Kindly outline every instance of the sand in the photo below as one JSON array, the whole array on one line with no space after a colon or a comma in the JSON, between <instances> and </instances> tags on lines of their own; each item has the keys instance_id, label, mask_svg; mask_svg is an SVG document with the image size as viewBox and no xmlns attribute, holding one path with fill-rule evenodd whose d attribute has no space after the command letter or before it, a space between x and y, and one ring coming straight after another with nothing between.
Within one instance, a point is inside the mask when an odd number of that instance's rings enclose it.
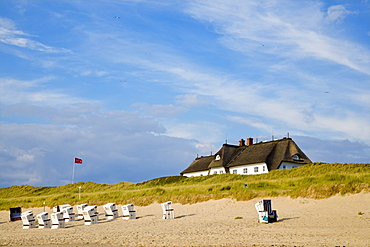
<instances>
[{"instance_id":1,"label":"sand","mask_svg":"<svg viewBox=\"0 0 370 247\"><path fill-rule=\"evenodd\" d=\"M113 220L105 220L103 208L98 206L99 216L99 223L92 225L84 225L83 219L66 223L66 229L22 229L22 221L9 222L9 211L0 211L0 246L7 246L159 246L319 246L370 246L370 193L361 193L356 195L339 196L318 200L300 198L296 199L285 197L272 198L273 209L277 210L279 217L278 222L267 224L259 223L257 213L253 205L261 199L254 199L250 201L237 201L230 199L214 200L190 205L172 204L175 211L175 219L163 220L161 207L158 203L143 207L135 206L137 214L137 219L124 221L121 217ZM33 208L21 210L33 210L35 215L43 211L43 208ZM118 211L121 215L121 206L117 205ZM52 209L46 208L46 212L52 213Z\"/></svg>"}]
</instances>

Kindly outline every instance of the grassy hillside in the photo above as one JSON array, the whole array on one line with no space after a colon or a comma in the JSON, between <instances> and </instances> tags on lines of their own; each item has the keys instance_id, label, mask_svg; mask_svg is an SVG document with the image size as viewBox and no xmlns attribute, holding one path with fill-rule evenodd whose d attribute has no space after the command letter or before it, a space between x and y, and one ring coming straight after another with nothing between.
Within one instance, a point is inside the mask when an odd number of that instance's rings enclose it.
<instances>
[{"instance_id":1,"label":"grassy hillside","mask_svg":"<svg viewBox=\"0 0 370 247\"><path fill-rule=\"evenodd\" d=\"M26 185L9 187L0 189L0 210L7 210L11 207L20 206L24 208L43 206L43 202L50 207L61 204L69 204L74 205L84 203L92 205L102 205L109 202L120 204L134 203L139 206L149 205L154 202L172 201L184 204L206 201L210 199L233 198L240 200L248 200L259 197L289 196L294 198L301 197L320 199L329 197L337 194L358 193L362 191L370 191L370 164L332 164L314 163L299 168L275 171L265 174L244 176L246 175L223 174L189 178L180 176L164 177L140 183L131 183L123 182L111 185L105 184L98 184L90 182L84 183L83 182L56 187L34 187ZM79 186L82 187L79 200Z\"/></svg>"}]
</instances>

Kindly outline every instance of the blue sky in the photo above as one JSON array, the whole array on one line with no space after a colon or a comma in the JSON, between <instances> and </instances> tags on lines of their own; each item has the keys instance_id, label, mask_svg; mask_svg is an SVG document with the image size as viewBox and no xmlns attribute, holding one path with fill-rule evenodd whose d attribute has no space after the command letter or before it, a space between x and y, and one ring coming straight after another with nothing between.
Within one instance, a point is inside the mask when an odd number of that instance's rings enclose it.
<instances>
[{"instance_id":1,"label":"blue sky","mask_svg":"<svg viewBox=\"0 0 370 247\"><path fill-rule=\"evenodd\" d=\"M370 2L365 0L309 1L283 0L249 1L240 0L158 1L109 0L93 1L0 0L0 118L0 187L24 184L39 186L53 186L71 183L73 157L83 158L83 166L76 166L75 181L89 181L112 184L123 181L138 182L164 176L177 175L189 165L197 155L208 155L217 151L227 139L228 144L238 144L238 139L252 137L260 141L283 138L288 134L314 162L370 163Z\"/></svg>"}]
</instances>

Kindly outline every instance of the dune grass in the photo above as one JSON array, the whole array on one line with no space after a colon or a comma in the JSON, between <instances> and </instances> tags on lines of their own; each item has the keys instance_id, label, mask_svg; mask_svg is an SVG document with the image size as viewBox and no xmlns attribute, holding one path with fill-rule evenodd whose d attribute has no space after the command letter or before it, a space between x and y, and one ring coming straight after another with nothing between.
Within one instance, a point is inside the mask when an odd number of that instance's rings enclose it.
<instances>
[{"instance_id":1,"label":"dune grass","mask_svg":"<svg viewBox=\"0 0 370 247\"><path fill-rule=\"evenodd\" d=\"M28 185L14 186L0 189L0 210L7 210L11 207L19 206L24 208L35 207L42 207L44 202L46 206L51 207L62 204L69 204L74 205L84 203L92 205L102 205L109 202L120 204L134 203L139 206L143 206L158 202L162 202L170 200L175 203L190 204L205 201L212 199L233 198L237 200L248 200L259 197L289 196L293 198L301 197L318 199L327 198L334 195L341 194L341 195L358 193L362 191L370 192L370 164L337 164L313 163L295 169L277 170L265 174L244 176L246 175L224 174L196 177L175 176L158 178L140 183L133 183L123 182L111 185L107 184L98 184L91 182L85 183L81 182L57 187L33 187ZM81 187L80 200L78 187Z\"/></svg>"}]
</instances>

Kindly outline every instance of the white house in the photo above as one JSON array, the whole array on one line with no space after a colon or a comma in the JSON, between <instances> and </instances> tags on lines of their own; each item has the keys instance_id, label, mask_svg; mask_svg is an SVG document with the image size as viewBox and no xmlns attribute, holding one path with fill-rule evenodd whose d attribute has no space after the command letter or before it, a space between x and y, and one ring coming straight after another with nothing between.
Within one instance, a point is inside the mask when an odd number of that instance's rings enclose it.
<instances>
[{"instance_id":1,"label":"white house","mask_svg":"<svg viewBox=\"0 0 370 247\"><path fill-rule=\"evenodd\" d=\"M184 176L201 176L226 173L248 175L267 173L272 170L283 169L289 169L305 165L312 162L303 152L291 138L285 138L267 142L253 143L253 138L248 138L247 143L242 139L240 140L238 145L223 144L222 148L214 155L197 158L183 171L180 174Z\"/></svg>"}]
</instances>

